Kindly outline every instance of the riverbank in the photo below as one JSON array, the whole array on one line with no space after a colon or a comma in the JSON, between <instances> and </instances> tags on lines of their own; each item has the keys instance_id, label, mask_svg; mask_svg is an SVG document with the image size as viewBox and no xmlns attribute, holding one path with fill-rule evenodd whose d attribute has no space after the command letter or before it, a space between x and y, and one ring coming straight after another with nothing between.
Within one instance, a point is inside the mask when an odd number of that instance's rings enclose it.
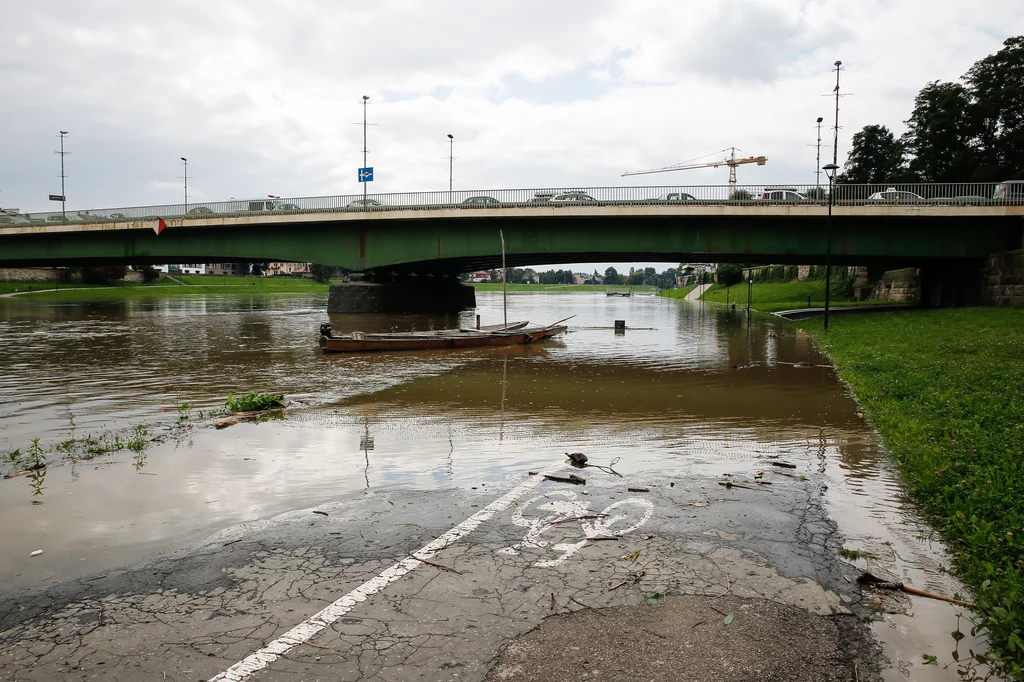
<instances>
[{"instance_id":1,"label":"riverbank","mask_svg":"<svg viewBox=\"0 0 1024 682\"><path fill-rule=\"evenodd\" d=\"M807 281L753 283L751 287L751 308L764 312L773 312L798 308L816 308L824 306L824 280L811 280ZM706 291L699 299L708 302L724 304L734 302L739 307L747 307L748 287L744 282L728 289L716 284ZM893 301L857 301L832 298L829 306L840 307L885 304L891 305ZM685 288L661 291L661 297L685 299L688 293Z\"/></svg>"},{"instance_id":2,"label":"riverbank","mask_svg":"<svg viewBox=\"0 0 1024 682\"><path fill-rule=\"evenodd\" d=\"M826 335L817 320L799 323L832 359L839 377L850 387L901 472L906 488L942 533L955 557L959 577L976 592L976 622L988 635L993 654L1003 661L1014 678L1024 679L1024 392L1024 311L1018 308L974 308L943 310L917 310L867 316L837 316Z\"/></svg>"},{"instance_id":3,"label":"riverbank","mask_svg":"<svg viewBox=\"0 0 1024 682\"><path fill-rule=\"evenodd\" d=\"M20 303L55 299L80 301L148 297L170 297L217 293L249 294L254 293L279 293L328 294L330 285L310 279L301 279L285 277L255 277L184 275L176 275L171 278L163 278L152 283L99 285L95 284L61 284L57 287L51 283L44 288L38 283L24 283L8 282L0 283L0 295L19 291L17 295L9 298ZM31 284L33 291L27 290Z\"/></svg>"},{"instance_id":4,"label":"riverbank","mask_svg":"<svg viewBox=\"0 0 1024 682\"><path fill-rule=\"evenodd\" d=\"M555 284L510 284L506 285L508 293L526 293L549 292L576 293L590 293L599 292L603 293L609 290L619 292L628 292L631 288L634 293L655 293L656 289L652 286L595 285ZM471 283L478 292L502 291L503 287L502 283Z\"/></svg>"}]
</instances>

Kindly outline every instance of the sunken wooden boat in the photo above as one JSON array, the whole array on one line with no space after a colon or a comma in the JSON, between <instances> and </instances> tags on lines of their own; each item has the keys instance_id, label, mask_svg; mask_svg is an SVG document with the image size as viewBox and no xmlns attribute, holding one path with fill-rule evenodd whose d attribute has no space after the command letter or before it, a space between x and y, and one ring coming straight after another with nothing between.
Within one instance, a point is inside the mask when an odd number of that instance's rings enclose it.
<instances>
[{"instance_id":1,"label":"sunken wooden boat","mask_svg":"<svg viewBox=\"0 0 1024 682\"><path fill-rule=\"evenodd\" d=\"M527 321L507 324L491 325L478 328L440 330L419 332L373 333L354 332L343 335L334 335L329 324L322 324L319 345L323 352L366 352L468 348L520 345L529 344L558 335L566 331L567 327L557 323L541 327L529 327Z\"/></svg>"}]
</instances>

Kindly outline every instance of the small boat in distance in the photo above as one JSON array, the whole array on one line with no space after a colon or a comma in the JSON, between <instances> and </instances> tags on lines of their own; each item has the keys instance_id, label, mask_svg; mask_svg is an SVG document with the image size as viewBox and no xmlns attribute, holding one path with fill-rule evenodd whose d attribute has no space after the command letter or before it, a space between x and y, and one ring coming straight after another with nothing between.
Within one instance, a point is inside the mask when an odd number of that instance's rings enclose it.
<instances>
[{"instance_id":1,"label":"small boat in distance","mask_svg":"<svg viewBox=\"0 0 1024 682\"><path fill-rule=\"evenodd\" d=\"M353 332L349 334L334 336L329 323L321 324L319 345L323 352L367 352L413 350L424 350L519 345L528 344L555 336L566 331L567 327L558 323L566 321L562 320L557 323L541 327L528 327L528 321L485 326L480 328L467 328L419 332L373 333Z\"/></svg>"},{"instance_id":2,"label":"small boat in distance","mask_svg":"<svg viewBox=\"0 0 1024 682\"><path fill-rule=\"evenodd\" d=\"M626 291L620 291L606 290L606 296L611 297L633 297L633 288L632 286Z\"/></svg>"}]
</instances>

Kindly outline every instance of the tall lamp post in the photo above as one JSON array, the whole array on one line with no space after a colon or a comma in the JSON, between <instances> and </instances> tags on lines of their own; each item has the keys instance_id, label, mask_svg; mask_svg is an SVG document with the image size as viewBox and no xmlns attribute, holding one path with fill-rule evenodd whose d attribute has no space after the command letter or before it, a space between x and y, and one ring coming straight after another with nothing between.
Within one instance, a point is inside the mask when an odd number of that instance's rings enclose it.
<instances>
[{"instance_id":1,"label":"tall lamp post","mask_svg":"<svg viewBox=\"0 0 1024 682\"><path fill-rule=\"evenodd\" d=\"M820 161L821 133L821 125L823 121L823 117L817 117L817 138L816 177L816 184L819 194L820 199L820 174L821 170Z\"/></svg>"},{"instance_id":2,"label":"tall lamp post","mask_svg":"<svg viewBox=\"0 0 1024 682\"><path fill-rule=\"evenodd\" d=\"M827 332L829 320L830 286L831 254L832 224L832 209L834 201L834 189L833 185L836 172L839 167L834 163L830 163L823 167L829 181L827 233L826 262L825 293L824 328Z\"/></svg>"},{"instance_id":3,"label":"tall lamp post","mask_svg":"<svg viewBox=\"0 0 1024 682\"><path fill-rule=\"evenodd\" d=\"M184 169L184 173L183 177L184 181L184 212L187 216L188 212L188 205L187 182L188 177L187 174L187 166L188 162L186 157L179 157L183 161Z\"/></svg>"},{"instance_id":4,"label":"tall lamp post","mask_svg":"<svg viewBox=\"0 0 1024 682\"><path fill-rule=\"evenodd\" d=\"M453 198L452 194L453 186L453 151L454 139L453 135L449 133L447 136L450 141L449 170L449 204L453 203Z\"/></svg>"},{"instance_id":5,"label":"tall lamp post","mask_svg":"<svg viewBox=\"0 0 1024 682\"><path fill-rule=\"evenodd\" d=\"M363 118L363 136L364 140L363 159L363 169L367 168L367 111L366 107L369 97L370 96L362 95L364 117ZM363 208L366 209L368 208L366 204L367 196L367 185L364 177L363 190Z\"/></svg>"}]
</instances>

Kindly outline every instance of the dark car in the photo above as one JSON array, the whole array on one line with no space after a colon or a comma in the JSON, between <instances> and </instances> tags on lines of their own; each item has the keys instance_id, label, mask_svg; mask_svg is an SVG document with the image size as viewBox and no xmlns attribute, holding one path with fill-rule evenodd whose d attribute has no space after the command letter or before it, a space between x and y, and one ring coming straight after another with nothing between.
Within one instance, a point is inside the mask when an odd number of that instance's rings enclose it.
<instances>
[{"instance_id":1,"label":"dark car","mask_svg":"<svg viewBox=\"0 0 1024 682\"><path fill-rule=\"evenodd\" d=\"M380 202L374 199L366 198L368 199L358 199L354 200L347 204L347 207L365 208L383 206Z\"/></svg>"},{"instance_id":2,"label":"dark car","mask_svg":"<svg viewBox=\"0 0 1024 682\"><path fill-rule=\"evenodd\" d=\"M208 214L212 214L213 212L210 208L203 206L196 206L196 207L189 209L187 213L194 215Z\"/></svg>"},{"instance_id":3,"label":"dark car","mask_svg":"<svg viewBox=\"0 0 1024 682\"><path fill-rule=\"evenodd\" d=\"M500 202L495 198L488 196L476 196L465 199L462 204L466 205L478 205L499 204Z\"/></svg>"},{"instance_id":4,"label":"dark car","mask_svg":"<svg viewBox=\"0 0 1024 682\"><path fill-rule=\"evenodd\" d=\"M550 202L563 203L595 202L597 200L585 192L579 191L571 191L558 194L550 198Z\"/></svg>"},{"instance_id":5,"label":"dark car","mask_svg":"<svg viewBox=\"0 0 1024 682\"><path fill-rule=\"evenodd\" d=\"M656 201L666 201L670 202L681 201L696 201L696 197L684 192L669 192L661 195Z\"/></svg>"}]
</instances>

